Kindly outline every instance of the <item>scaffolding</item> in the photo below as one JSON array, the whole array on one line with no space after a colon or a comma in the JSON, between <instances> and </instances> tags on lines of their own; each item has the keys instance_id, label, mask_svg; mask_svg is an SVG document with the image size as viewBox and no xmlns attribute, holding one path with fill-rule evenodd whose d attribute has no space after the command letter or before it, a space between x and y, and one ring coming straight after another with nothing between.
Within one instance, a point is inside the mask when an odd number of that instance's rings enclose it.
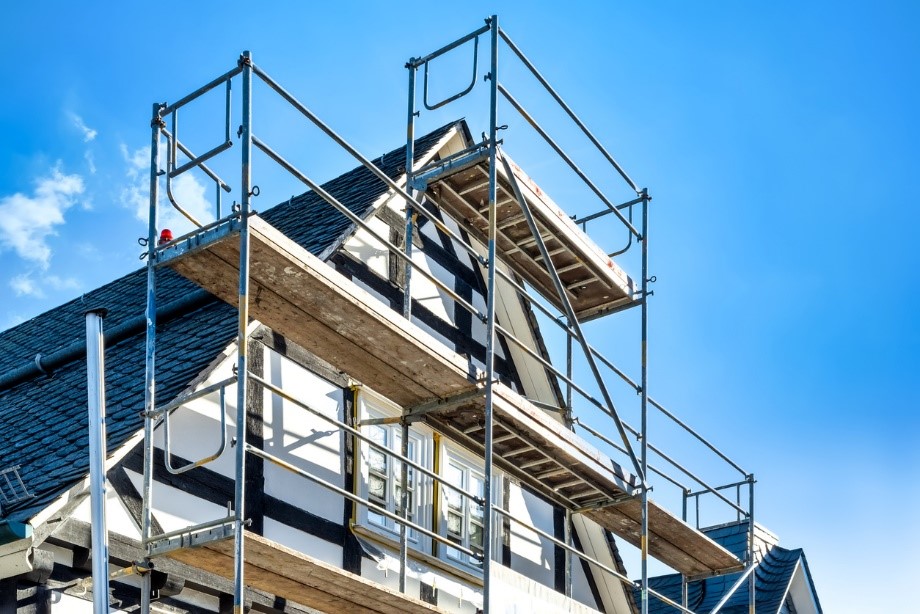
<instances>
[{"instance_id":1,"label":"scaffolding","mask_svg":"<svg viewBox=\"0 0 920 614\"><path fill-rule=\"evenodd\" d=\"M743 571L732 592L748 583L750 611L754 613L754 477L649 395L648 370L649 283L649 190L639 187L491 16L483 26L429 54L409 59L405 184L394 180L358 151L243 53L236 67L174 103L153 105L147 262L147 320L142 541L147 558L138 569L149 569L152 558L165 555L206 567L234 580L234 612L242 612L246 586L268 586L291 600L334 611L362 607L394 612L435 611L430 605L405 595L410 528L479 562L482 572L484 613L492 612L493 538L503 523L518 523L565 551L566 594L570 596L572 557L581 558L639 593L642 614L647 614L651 597L688 614L687 583L714 575ZM461 545L409 518L407 487L395 513L246 442L247 391L254 385L286 400L394 459L401 468L401 484L407 485L409 470L428 477L434 489L450 489L484 510L482 550ZM256 455L391 520L399 526L400 570L398 593L358 577L344 578L342 571L245 531L246 455ZM285 170L405 264L403 313L373 301L337 272L257 216L252 210L254 148ZM195 397L220 392L222 433L225 425L224 393L236 387L235 488L233 504L226 517L158 535L152 534L154 429L164 423L166 469L178 473L210 462L225 450L226 437L215 452L178 469L170 464L169 413ZM238 308L237 362L234 376L160 407L156 398L156 276L161 267L171 268ZM252 132L254 82L266 86L405 201L405 241L393 243ZM361 430L375 420L350 425L328 416L250 370L247 339L253 317L401 405L402 449L398 453L372 440ZM600 210L573 222L505 153L498 113L500 100L521 117L603 204ZM603 158L631 195L624 203L609 199L500 81L500 52L526 69ZM470 95L483 75L488 88L489 126L482 139L461 151L433 161L415 159L418 71L422 71L422 108L431 112ZM420 275L486 326L484 374L471 375L467 361L424 334L412 321L412 277ZM485 312L414 261L412 236L419 216L426 218L486 271ZM482 494L459 487L408 457L409 424L420 420L482 455L485 479ZM496 320L497 284L508 286L566 336L566 367L558 368ZM649 441L649 410L660 412L741 476L731 484L713 486ZM490 498L495 469L503 470L567 511L563 540L510 515ZM565 403L558 408L526 398L499 381L494 367L498 339L515 346L565 385ZM639 378L632 379L588 342L583 327L586 321L635 309L640 310ZM571 515L579 513L640 548L641 577L638 583L571 545ZM179 139L178 112L219 87L225 90L224 142L198 156ZM747 553L739 559L700 531L700 497L713 497L748 525ZM235 146L231 132L232 81L241 80L242 118L237 138L241 151L239 201L224 216L220 196L232 189L207 162ZM434 59L472 46L472 80L463 90L435 101L429 100L429 75ZM171 182L195 169L214 181L216 220L204 225L175 200ZM678 604L649 587L649 555L683 574L683 600ZM602 218L618 222L628 237L625 248L606 254L580 229ZM170 203L197 227L178 239L159 234L158 201L163 181ZM608 382L611 376L639 395L640 423L635 428L621 418ZM683 499L680 519L649 498L651 473L679 488ZM575 396L610 419L613 435L574 414ZM638 249L641 272L636 283L612 259ZM624 467L611 461L576 434L576 429L623 455ZM337 332L335 353L329 353L321 322L346 321ZM448 228L428 203L451 216L468 220L464 233ZM577 380L573 371L576 344L588 368L590 385ZM692 488L648 460L651 453L696 485ZM313 584L282 573L307 566L317 574ZM381 342L372 359L361 343L370 329ZM144 573L141 611L150 612L150 577ZM480 38L489 51L487 72L480 76ZM250 283L268 290L254 303L250 297ZM565 416L563 423L549 417L546 408ZM160 170L165 138L166 169ZM695 505L695 527L688 524Z\"/></svg>"}]
</instances>

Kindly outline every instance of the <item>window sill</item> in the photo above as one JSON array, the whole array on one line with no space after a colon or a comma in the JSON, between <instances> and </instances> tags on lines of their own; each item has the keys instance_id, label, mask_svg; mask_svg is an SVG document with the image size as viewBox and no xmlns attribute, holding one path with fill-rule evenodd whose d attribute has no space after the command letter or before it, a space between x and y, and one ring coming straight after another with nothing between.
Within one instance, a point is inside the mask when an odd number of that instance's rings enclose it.
<instances>
[{"instance_id":1,"label":"window sill","mask_svg":"<svg viewBox=\"0 0 920 614\"><path fill-rule=\"evenodd\" d=\"M483 585L482 572L477 573L472 569L462 563L452 563L416 549L410 544L408 551L408 556L410 560L424 564L436 569L455 579L460 580L481 588ZM384 529L353 523L351 528L354 533L379 545L398 553L400 548L399 541L383 533Z\"/></svg>"}]
</instances>

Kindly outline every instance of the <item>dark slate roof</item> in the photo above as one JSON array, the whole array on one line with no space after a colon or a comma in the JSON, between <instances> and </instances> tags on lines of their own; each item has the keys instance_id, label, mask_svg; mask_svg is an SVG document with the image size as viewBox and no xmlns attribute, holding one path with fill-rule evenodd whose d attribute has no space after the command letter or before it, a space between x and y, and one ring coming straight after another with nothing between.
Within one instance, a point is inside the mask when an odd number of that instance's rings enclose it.
<instances>
[{"instance_id":1,"label":"dark slate roof","mask_svg":"<svg viewBox=\"0 0 920 614\"><path fill-rule=\"evenodd\" d=\"M34 376L0 390L0 470L17 464L24 483L32 497L4 507L2 520L27 521L88 474L88 451L85 354L55 369L52 377ZM31 364L36 354L47 355L82 342L85 337L84 313L89 308L106 307L105 329L110 330L141 317L137 330L106 350L107 445L111 454L143 427L145 340L142 321L145 308L146 269L140 269L6 331L0 332L0 377ZM236 338L236 309L204 293L191 310L157 328L157 396L160 404L174 398ZM264 211L260 216L317 256L335 246L354 225L312 191ZM370 206L386 191L386 184L362 166L324 184L324 188L362 218L370 214ZM160 307L202 290L168 269L157 272L157 300ZM404 145L373 162L392 178L400 177L405 167ZM417 140L415 148L419 154L429 151L454 125L466 130L462 123L452 122Z\"/></svg>"},{"instance_id":2,"label":"dark slate roof","mask_svg":"<svg viewBox=\"0 0 920 614\"><path fill-rule=\"evenodd\" d=\"M775 545L765 556L762 562L755 570L755 598L758 612L775 613L779 611L791 582L798 560L805 561L802 549L788 550ZM710 612L737 581L742 573L734 573L689 583L688 589L688 606L690 610L701 613ZM650 588L679 603L681 596L681 577L678 573L649 579ZM731 597L721 611L725 614L748 614L749 592L747 582ZM679 610L651 596L649 596L649 614L678 614ZM639 593L637 588L634 595L639 599ZM810 574L808 579L811 584Z\"/></svg>"}]
</instances>

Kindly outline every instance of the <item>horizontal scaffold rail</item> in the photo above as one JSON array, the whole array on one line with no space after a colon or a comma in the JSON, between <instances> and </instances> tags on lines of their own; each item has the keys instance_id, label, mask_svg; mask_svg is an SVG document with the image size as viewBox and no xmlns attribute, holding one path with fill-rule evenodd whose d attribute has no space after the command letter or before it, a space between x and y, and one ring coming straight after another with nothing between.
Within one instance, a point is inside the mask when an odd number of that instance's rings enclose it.
<instances>
[{"instance_id":1,"label":"horizontal scaffold rail","mask_svg":"<svg viewBox=\"0 0 920 614\"><path fill-rule=\"evenodd\" d=\"M423 419L475 448L482 445L484 412L482 376L470 363L332 268L259 217L249 217L251 291L250 315L359 381L407 408L412 419ZM584 514L632 543L636 543L640 481L506 385L493 384L494 454L504 468L550 498ZM234 284L239 274L239 223L218 224L176 240L158 252L157 262L170 267L232 305L238 302ZM651 502L650 551L664 563L690 576L740 569L740 561L715 542Z\"/></svg>"}]
</instances>

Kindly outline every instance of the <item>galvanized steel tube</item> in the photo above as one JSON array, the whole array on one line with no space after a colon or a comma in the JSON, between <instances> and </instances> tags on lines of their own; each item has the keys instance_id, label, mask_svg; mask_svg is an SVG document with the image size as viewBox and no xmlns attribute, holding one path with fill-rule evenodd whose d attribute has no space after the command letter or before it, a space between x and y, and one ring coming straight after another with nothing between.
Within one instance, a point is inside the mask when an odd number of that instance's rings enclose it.
<instances>
[{"instance_id":1,"label":"galvanized steel tube","mask_svg":"<svg viewBox=\"0 0 920 614\"><path fill-rule=\"evenodd\" d=\"M160 131L162 127L162 105L155 103L153 107L149 188L149 209L147 251L147 291L146 317L145 374L144 464L142 490L141 538L146 552L146 547L151 534L154 437L154 420L151 413L155 410L156 397L155 392L155 352L157 315L156 294L156 271L155 262L158 234L159 161ZM151 581L151 574L143 574L141 586L141 614L150 614Z\"/></svg>"},{"instance_id":2,"label":"galvanized steel tube","mask_svg":"<svg viewBox=\"0 0 920 614\"><path fill-rule=\"evenodd\" d=\"M106 314L106 309L96 309L86 312L88 414L91 513L93 601L95 614L108 613L109 578L108 573L108 538L106 524L105 504L106 490L105 467L106 450L105 399L105 369L102 321Z\"/></svg>"},{"instance_id":3,"label":"galvanized steel tube","mask_svg":"<svg viewBox=\"0 0 920 614\"><path fill-rule=\"evenodd\" d=\"M251 208L251 191L252 117L251 101L252 97L252 68L250 51L244 51L240 60L242 68L242 122L240 138L242 142L241 213L238 313L237 409L236 414L236 462L234 504L235 519L234 552L234 614L242 614L245 600L244 554L245 488L245 450L246 440L248 352L247 347L249 268L250 249L248 220Z\"/></svg>"},{"instance_id":4,"label":"galvanized steel tube","mask_svg":"<svg viewBox=\"0 0 920 614\"><path fill-rule=\"evenodd\" d=\"M414 191L412 187L412 181L414 161L415 117L415 84L417 71L415 67L407 64L409 72L407 124L406 167L406 190L409 195L414 197ZM411 295L412 254L413 244L412 240L413 230L413 200L406 200L405 211L405 228L404 251L407 263L405 267L404 282L404 295L403 314L407 321L411 319L412 302Z\"/></svg>"},{"instance_id":5,"label":"galvanized steel tube","mask_svg":"<svg viewBox=\"0 0 920 614\"><path fill-rule=\"evenodd\" d=\"M648 381L648 282L649 278L648 267L648 191L644 187L641 192L643 199L642 203L641 264L642 273L641 286L642 297L641 314L641 345L640 350L641 372L640 379L641 429L641 477L643 484L641 499L641 578L641 614L648 614L649 610L648 595L649 591L648 580L649 515L648 482L647 478L648 466Z\"/></svg>"},{"instance_id":6,"label":"galvanized steel tube","mask_svg":"<svg viewBox=\"0 0 920 614\"><path fill-rule=\"evenodd\" d=\"M493 470L493 411L495 370L494 365L496 317L496 271L497 267L496 246L497 224L497 154L498 56L498 15L492 15L489 22L491 46L490 53L489 179L488 197L489 201L487 295L487 321L485 366L486 370L486 392L484 414L484 489L485 499L483 523L483 614L491 614L491 582L493 531L494 524L492 500Z\"/></svg>"}]
</instances>

